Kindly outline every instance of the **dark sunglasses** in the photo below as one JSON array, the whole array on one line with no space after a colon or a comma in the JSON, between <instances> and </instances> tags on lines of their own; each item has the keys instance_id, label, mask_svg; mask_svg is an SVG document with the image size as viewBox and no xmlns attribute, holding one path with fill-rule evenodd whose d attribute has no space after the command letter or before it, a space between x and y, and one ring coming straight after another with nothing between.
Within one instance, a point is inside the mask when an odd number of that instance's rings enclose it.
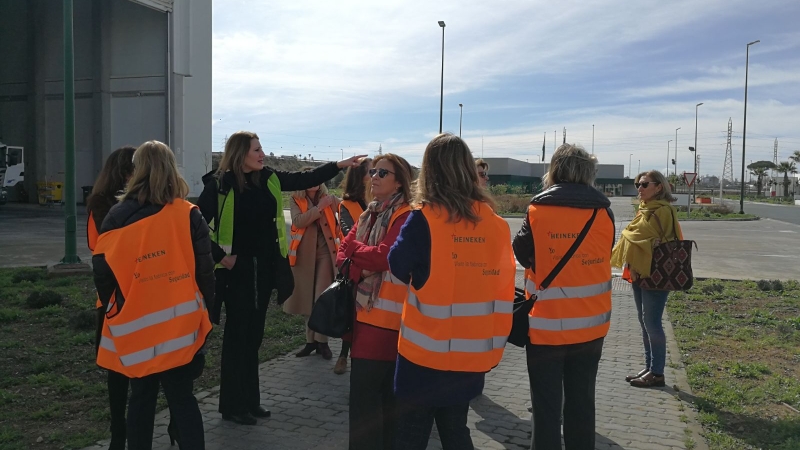
<instances>
[{"instance_id":1,"label":"dark sunglasses","mask_svg":"<svg viewBox=\"0 0 800 450\"><path fill-rule=\"evenodd\" d=\"M656 184L660 184L660 182L656 181L648 181L650 182L634 183L634 185L637 189L641 186L642 188L647 189L651 183Z\"/></svg>"},{"instance_id":2,"label":"dark sunglasses","mask_svg":"<svg viewBox=\"0 0 800 450\"><path fill-rule=\"evenodd\" d=\"M375 177L373 176L377 173L380 178L385 178L389 173L393 174L395 173L385 169L382 169L384 168L378 169L373 168L368 171L370 177Z\"/></svg>"},{"instance_id":3,"label":"dark sunglasses","mask_svg":"<svg viewBox=\"0 0 800 450\"><path fill-rule=\"evenodd\" d=\"M483 171L479 171L478 174L479 177L482 178L488 178L488 173Z\"/></svg>"}]
</instances>

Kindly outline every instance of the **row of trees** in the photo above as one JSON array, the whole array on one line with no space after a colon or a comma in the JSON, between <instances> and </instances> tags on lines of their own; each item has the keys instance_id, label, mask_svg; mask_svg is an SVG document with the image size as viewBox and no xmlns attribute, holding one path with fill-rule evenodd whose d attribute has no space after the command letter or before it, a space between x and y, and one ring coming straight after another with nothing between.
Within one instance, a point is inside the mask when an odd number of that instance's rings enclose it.
<instances>
[{"instance_id":1,"label":"row of trees","mask_svg":"<svg viewBox=\"0 0 800 450\"><path fill-rule=\"evenodd\" d=\"M796 151L789 157L788 161L781 162L777 165L769 161L758 161L750 164L747 167L752 175L757 177L757 192L760 197L763 185L763 180L769 170L774 170L784 175L783 187L784 191L783 196L789 197L789 174L798 174L797 164L800 164L800 151Z\"/></svg>"}]
</instances>

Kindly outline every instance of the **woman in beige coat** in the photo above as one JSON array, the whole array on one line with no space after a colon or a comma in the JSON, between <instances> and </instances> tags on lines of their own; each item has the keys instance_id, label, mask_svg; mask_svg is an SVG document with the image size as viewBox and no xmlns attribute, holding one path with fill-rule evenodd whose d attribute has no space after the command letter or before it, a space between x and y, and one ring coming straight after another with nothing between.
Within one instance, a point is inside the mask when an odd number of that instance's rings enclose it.
<instances>
[{"instance_id":1,"label":"woman in beige coat","mask_svg":"<svg viewBox=\"0 0 800 450\"><path fill-rule=\"evenodd\" d=\"M307 325L314 301L332 282L335 276L335 264L340 235L340 230L334 211L338 211L339 199L327 193L327 189L324 184L302 191L294 192L290 206L290 212L292 217L291 244L289 252L289 258L295 282L294 292L283 305L285 313L303 315L306 319L306 346L294 356L305 357L314 352L322 355L324 359L332 359L332 354L328 344L328 337L310 330Z\"/></svg>"}]
</instances>

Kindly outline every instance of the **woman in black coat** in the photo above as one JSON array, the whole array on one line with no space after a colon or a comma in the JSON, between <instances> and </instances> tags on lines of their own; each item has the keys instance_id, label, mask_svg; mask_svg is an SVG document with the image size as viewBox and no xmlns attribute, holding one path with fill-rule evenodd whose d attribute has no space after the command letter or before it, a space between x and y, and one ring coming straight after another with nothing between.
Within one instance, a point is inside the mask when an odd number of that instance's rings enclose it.
<instances>
[{"instance_id":1,"label":"woman in black coat","mask_svg":"<svg viewBox=\"0 0 800 450\"><path fill-rule=\"evenodd\" d=\"M340 169L357 165L358 155L336 163L328 163L306 172L283 172L266 168L263 163L265 156L257 135L251 132L242 131L232 134L227 140L224 154L217 171L204 176L205 187L197 203L211 228L212 253L217 269L217 308L210 313L212 321L219 324L220 306L223 301L226 306L226 321L223 340L219 409L223 419L244 425L254 425L257 417L265 418L270 416L270 412L261 406L258 376L258 350L263 339L267 306L273 289L278 291L278 303L285 301L292 293L294 283L288 260L289 241L284 220L281 191L297 191L319 185L336 176Z\"/></svg>"}]
</instances>

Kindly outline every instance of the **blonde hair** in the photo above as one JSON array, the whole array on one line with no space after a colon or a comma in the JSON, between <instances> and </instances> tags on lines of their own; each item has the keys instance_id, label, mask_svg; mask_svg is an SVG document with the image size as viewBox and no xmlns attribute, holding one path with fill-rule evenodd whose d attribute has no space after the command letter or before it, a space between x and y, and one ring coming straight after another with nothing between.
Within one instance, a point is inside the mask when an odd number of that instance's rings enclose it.
<instances>
[{"instance_id":1,"label":"blonde hair","mask_svg":"<svg viewBox=\"0 0 800 450\"><path fill-rule=\"evenodd\" d=\"M410 202L412 197L412 187L414 176L414 172L410 164L403 158L398 155L391 153L385 153L387 154L378 155L373 161L373 167L374 169L381 160L386 160L392 164L396 182L401 184L400 190L403 195L404 202Z\"/></svg>"},{"instance_id":2,"label":"blonde hair","mask_svg":"<svg viewBox=\"0 0 800 450\"><path fill-rule=\"evenodd\" d=\"M639 178L646 176L652 181L656 182L663 188L653 198L653 200L665 200L669 202L674 202L678 200L672 195L671 186L663 174L656 170L651 170L638 175L634 182L639 182Z\"/></svg>"},{"instance_id":3,"label":"blonde hair","mask_svg":"<svg viewBox=\"0 0 800 450\"><path fill-rule=\"evenodd\" d=\"M475 165L476 167L480 167L487 171L489 170L489 165L484 159L480 158L479 157L476 161L475 159Z\"/></svg>"},{"instance_id":4,"label":"blonde hair","mask_svg":"<svg viewBox=\"0 0 800 450\"><path fill-rule=\"evenodd\" d=\"M252 139L260 139L256 133L247 131L238 131L229 136L225 144L225 149L217 171L217 178L220 179L225 172L230 171L233 173L237 181L239 192L243 192L246 188L244 173L244 165L245 159L250 149ZM254 185L258 185L259 172L252 172L251 179Z\"/></svg>"},{"instance_id":5,"label":"blonde hair","mask_svg":"<svg viewBox=\"0 0 800 450\"><path fill-rule=\"evenodd\" d=\"M592 186L595 180L596 174L597 159L594 155L590 155L583 147L573 144L562 144L554 153L551 160L548 172L544 177L543 182L544 187L548 188L560 183L574 183Z\"/></svg>"},{"instance_id":6,"label":"blonde hair","mask_svg":"<svg viewBox=\"0 0 800 450\"><path fill-rule=\"evenodd\" d=\"M307 196L306 190L296 190L298 191L293 191L292 196L298 199L305 199ZM321 194L327 194L328 192L327 186L324 183L319 185L319 190L317 196ZM307 166L300 169L300 172L305 172L314 170L317 167Z\"/></svg>"},{"instance_id":7,"label":"blonde hair","mask_svg":"<svg viewBox=\"0 0 800 450\"><path fill-rule=\"evenodd\" d=\"M472 205L476 201L483 202L496 209L494 201L478 183L476 165L469 147L461 138L449 133L445 133L437 136L430 141L424 153L418 181L415 201L416 205L438 205L444 208L448 213L448 222L459 222L462 218L474 224L481 220L474 210Z\"/></svg>"},{"instance_id":8,"label":"blonde hair","mask_svg":"<svg viewBox=\"0 0 800 450\"><path fill-rule=\"evenodd\" d=\"M132 176L128 182L126 192L117 198L121 201L128 199L135 199L141 204L149 203L157 205L164 205L170 203L176 198L185 199L189 192L189 187L178 171L174 155L170 148L164 143L154 140L143 143L133 154L133 162L134 168Z\"/></svg>"}]
</instances>

